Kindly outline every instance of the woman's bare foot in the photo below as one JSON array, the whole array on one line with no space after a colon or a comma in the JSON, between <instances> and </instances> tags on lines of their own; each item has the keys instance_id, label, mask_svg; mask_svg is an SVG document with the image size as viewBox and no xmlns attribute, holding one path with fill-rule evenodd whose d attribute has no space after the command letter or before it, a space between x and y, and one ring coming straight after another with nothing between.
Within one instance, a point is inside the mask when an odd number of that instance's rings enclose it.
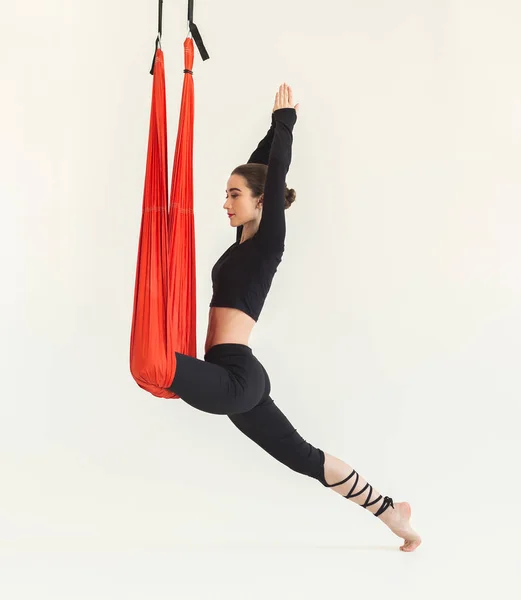
<instances>
[{"instance_id":1,"label":"woman's bare foot","mask_svg":"<svg viewBox=\"0 0 521 600\"><path fill-rule=\"evenodd\" d=\"M404 539L405 543L400 548L401 551L408 552L414 551L421 543L421 538L412 528L410 524L411 510L410 504L406 502L394 503L394 509L390 505L378 518L381 520L399 537Z\"/></svg>"}]
</instances>

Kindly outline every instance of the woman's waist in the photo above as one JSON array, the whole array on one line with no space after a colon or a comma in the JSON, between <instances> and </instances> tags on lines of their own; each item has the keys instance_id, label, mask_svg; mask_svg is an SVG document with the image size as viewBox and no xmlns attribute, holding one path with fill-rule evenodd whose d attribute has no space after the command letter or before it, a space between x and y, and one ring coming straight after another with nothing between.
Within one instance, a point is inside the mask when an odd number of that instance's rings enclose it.
<instances>
[{"instance_id":1,"label":"woman's waist","mask_svg":"<svg viewBox=\"0 0 521 600\"><path fill-rule=\"evenodd\" d=\"M232 343L248 345L251 332L256 322L253 318L238 309L225 307L210 307L205 349L205 354L213 346L217 344Z\"/></svg>"}]
</instances>

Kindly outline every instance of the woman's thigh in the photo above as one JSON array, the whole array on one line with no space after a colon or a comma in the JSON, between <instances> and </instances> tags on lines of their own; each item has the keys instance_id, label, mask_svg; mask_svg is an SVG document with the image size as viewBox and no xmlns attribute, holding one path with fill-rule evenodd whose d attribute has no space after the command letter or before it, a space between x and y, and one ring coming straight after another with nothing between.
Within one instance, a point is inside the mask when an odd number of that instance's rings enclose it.
<instances>
[{"instance_id":1,"label":"woman's thigh","mask_svg":"<svg viewBox=\"0 0 521 600\"><path fill-rule=\"evenodd\" d=\"M297 472L322 481L323 477L324 453L320 448L315 447L304 439L293 425L277 406L269 394L271 390L269 379L266 372L266 393L260 402L248 411L240 414L229 415L230 419L238 429L277 460Z\"/></svg>"},{"instance_id":2,"label":"woman's thigh","mask_svg":"<svg viewBox=\"0 0 521 600\"><path fill-rule=\"evenodd\" d=\"M238 345L224 344L219 347L215 347L205 356L205 360L201 360L188 355L176 352L176 371L174 379L171 385L168 389L176 394L184 401L199 410L209 413L227 415L240 413L250 410L260 401L264 393L265 383L262 367L246 346Z\"/></svg>"}]
</instances>

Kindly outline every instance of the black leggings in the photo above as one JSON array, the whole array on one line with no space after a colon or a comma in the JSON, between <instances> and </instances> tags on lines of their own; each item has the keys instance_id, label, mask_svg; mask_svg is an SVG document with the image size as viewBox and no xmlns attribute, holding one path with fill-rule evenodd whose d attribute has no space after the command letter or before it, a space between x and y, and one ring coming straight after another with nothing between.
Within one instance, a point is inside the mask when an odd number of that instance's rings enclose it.
<instances>
[{"instance_id":1,"label":"black leggings","mask_svg":"<svg viewBox=\"0 0 521 600\"><path fill-rule=\"evenodd\" d=\"M267 372L255 356L249 346L233 343L214 345L205 355L203 360L176 352L177 365L174 380L168 389L178 395L181 399L195 408L208 413L223 415L227 415L237 428L277 460L297 472L316 479L328 488L324 478L324 452L304 440L270 397L271 386Z\"/></svg>"}]
</instances>

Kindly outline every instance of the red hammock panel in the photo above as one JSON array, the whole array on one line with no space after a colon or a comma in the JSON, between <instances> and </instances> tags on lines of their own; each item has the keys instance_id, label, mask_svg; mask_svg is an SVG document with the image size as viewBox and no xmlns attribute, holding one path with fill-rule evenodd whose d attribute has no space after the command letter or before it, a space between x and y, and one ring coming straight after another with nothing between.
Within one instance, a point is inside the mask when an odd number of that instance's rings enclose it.
<instances>
[{"instance_id":1,"label":"red hammock panel","mask_svg":"<svg viewBox=\"0 0 521 600\"><path fill-rule=\"evenodd\" d=\"M170 206L168 200L167 127L164 58L161 48L157 48L154 67L152 100L141 226L138 252L130 351L130 367L132 375L139 386L160 398L180 398L166 389L172 383L176 368L175 351L196 357L196 293L195 248L193 201L193 152L194 88L192 74L185 72L172 178ZM185 69L192 70L194 59L194 46L192 38L186 38L184 45Z\"/></svg>"}]
</instances>

